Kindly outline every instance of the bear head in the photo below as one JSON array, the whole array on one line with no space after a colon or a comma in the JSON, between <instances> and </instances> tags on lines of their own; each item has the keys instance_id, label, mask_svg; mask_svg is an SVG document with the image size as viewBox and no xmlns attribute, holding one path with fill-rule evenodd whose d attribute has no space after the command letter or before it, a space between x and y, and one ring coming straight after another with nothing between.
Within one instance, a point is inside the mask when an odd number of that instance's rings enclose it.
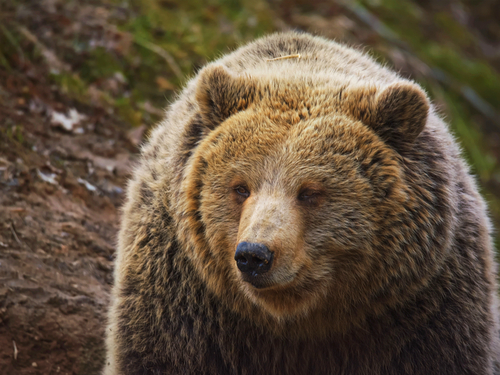
<instances>
[{"instance_id":1,"label":"bear head","mask_svg":"<svg viewBox=\"0 0 500 375\"><path fill-rule=\"evenodd\" d=\"M233 308L248 311L247 301L275 319L292 319L312 313L315 309L326 308L339 316L361 316L368 310L382 309L399 299L398 293L411 293L412 285L416 290L429 280L432 265L439 267L440 256L431 250L437 244L442 247L447 237L437 235L444 232L442 218L437 212L433 217L432 198L426 199L423 187L417 194L406 174L405 154L412 151L427 122L430 101L416 84L403 80L385 86L352 84L348 85L316 86L303 77L278 80L264 76L236 75L222 65L210 65L201 72L196 84L197 119L186 129L192 149L183 171L179 199L179 238L188 249L189 256L206 283L213 292L228 299Z\"/></svg>"}]
</instances>

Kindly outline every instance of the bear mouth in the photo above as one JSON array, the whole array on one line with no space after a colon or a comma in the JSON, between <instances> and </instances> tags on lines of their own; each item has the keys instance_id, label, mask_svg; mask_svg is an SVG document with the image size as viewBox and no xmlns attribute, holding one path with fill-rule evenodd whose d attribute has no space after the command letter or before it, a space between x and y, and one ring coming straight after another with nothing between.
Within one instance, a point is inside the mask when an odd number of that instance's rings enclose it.
<instances>
[{"instance_id":1,"label":"bear mouth","mask_svg":"<svg viewBox=\"0 0 500 375\"><path fill-rule=\"evenodd\" d=\"M249 284L255 288L260 290L267 289L283 288L295 283L300 270L299 271L286 275L280 275L280 277L276 277L276 274L270 273L260 274L256 274L240 273L241 277L244 282Z\"/></svg>"},{"instance_id":2,"label":"bear mouth","mask_svg":"<svg viewBox=\"0 0 500 375\"><path fill-rule=\"evenodd\" d=\"M263 289L271 287L275 284L269 280L269 278L262 275L257 275L255 276L247 274L242 273L242 278L244 282L251 284L254 288L259 289Z\"/></svg>"}]
</instances>

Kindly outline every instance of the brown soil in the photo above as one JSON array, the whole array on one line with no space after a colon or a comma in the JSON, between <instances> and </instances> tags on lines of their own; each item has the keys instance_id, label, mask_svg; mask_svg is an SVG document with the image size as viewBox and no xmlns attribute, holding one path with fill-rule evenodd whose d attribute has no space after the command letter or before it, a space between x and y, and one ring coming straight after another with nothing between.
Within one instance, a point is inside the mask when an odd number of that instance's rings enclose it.
<instances>
[{"instance_id":1,"label":"brown soil","mask_svg":"<svg viewBox=\"0 0 500 375\"><path fill-rule=\"evenodd\" d=\"M99 107L83 107L73 102L44 81L45 72L39 72L39 67L25 65L19 75L0 71L0 122L2 129L0 136L0 374L96 374L104 360L103 342L105 314L112 278L112 262L118 224L118 211L123 195L123 189L132 161L131 155L136 149L122 124ZM87 117L79 123L79 129L71 132L52 122L54 112L67 113L74 108Z\"/></svg>"}]
</instances>

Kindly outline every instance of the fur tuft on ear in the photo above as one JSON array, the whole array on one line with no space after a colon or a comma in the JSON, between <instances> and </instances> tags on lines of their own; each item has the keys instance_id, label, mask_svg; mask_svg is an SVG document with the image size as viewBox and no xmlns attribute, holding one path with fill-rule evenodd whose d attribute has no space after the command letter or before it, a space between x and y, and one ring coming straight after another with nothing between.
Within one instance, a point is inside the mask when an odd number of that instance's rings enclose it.
<instances>
[{"instance_id":1,"label":"fur tuft on ear","mask_svg":"<svg viewBox=\"0 0 500 375\"><path fill-rule=\"evenodd\" d=\"M255 83L249 79L235 75L222 65L216 65L207 67L201 71L197 88L196 96L203 122L209 129L213 129L229 117L238 112L247 108L253 100L255 89Z\"/></svg>"},{"instance_id":2,"label":"fur tuft on ear","mask_svg":"<svg viewBox=\"0 0 500 375\"><path fill-rule=\"evenodd\" d=\"M396 145L401 141L412 143L424 129L427 119L430 106L428 98L421 88L415 84L403 82L394 84L388 87L378 94L376 100L376 114L374 123L370 124L381 137L390 143Z\"/></svg>"}]
</instances>

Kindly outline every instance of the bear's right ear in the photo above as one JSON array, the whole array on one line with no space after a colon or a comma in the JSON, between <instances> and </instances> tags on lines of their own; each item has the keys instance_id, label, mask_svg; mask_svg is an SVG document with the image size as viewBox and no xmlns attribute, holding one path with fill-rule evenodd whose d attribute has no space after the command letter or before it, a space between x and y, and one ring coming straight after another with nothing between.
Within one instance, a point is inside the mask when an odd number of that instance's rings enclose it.
<instances>
[{"instance_id":1,"label":"bear's right ear","mask_svg":"<svg viewBox=\"0 0 500 375\"><path fill-rule=\"evenodd\" d=\"M196 97L204 125L212 130L218 125L232 115L242 110L246 109L253 100L255 89L255 84L251 79L233 75L228 69L221 65L207 67L201 71L197 86Z\"/></svg>"}]
</instances>

